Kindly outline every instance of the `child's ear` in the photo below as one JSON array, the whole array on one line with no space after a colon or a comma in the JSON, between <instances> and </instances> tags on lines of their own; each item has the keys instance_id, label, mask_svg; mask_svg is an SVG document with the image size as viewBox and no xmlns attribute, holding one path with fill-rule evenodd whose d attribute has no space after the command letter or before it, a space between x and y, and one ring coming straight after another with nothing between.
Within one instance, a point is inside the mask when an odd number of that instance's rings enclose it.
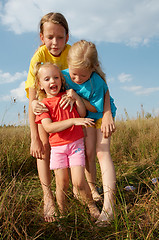
<instances>
[{"instance_id":1,"label":"child's ear","mask_svg":"<svg viewBox=\"0 0 159 240\"><path fill-rule=\"evenodd\" d=\"M69 38L69 33L68 35L67 33L66 38L65 44L68 42Z\"/></svg>"},{"instance_id":2,"label":"child's ear","mask_svg":"<svg viewBox=\"0 0 159 240\"><path fill-rule=\"evenodd\" d=\"M42 33L40 33L40 38L43 44L45 44L44 39L44 37Z\"/></svg>"},{"instance_id":3,"label":"child's ear","mask_svg":"<svg viewBox=\"0 0 159 240\"><path fill-rule=\"evenodd\" d=\"M40 89L40 90L44 90L44 89L41 85L39 81L38 85Z\"/></svg>"}]
</instances>

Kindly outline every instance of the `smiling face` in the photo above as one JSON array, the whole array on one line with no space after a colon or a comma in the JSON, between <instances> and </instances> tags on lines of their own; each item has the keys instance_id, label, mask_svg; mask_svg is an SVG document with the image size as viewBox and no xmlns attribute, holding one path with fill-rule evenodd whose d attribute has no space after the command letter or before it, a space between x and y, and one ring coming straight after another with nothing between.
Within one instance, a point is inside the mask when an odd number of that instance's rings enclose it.
<instances>
[{"instance_id":1,"label":"smiling face","mask_svg":"<svg viewBox=\"0 0 159 240\"><path fill-rule=\"evenodd\" d=\"M69 66L69 73L72 81L76 83L77 84L81 84L85 82L90 79L90 77L93 71L93 69L91 69L83 68L85 69L75 68L71 66Z\"/></svg>"},{"instance_id":2,"label":"smiling face","mask_svg":"<svg viewBox=\"0 0 159 240\"><path fill-rule=\"evenodd\" d=\"M53 66L42 66L39 71L38 75L39 75L40 82L39 83L41 90L45 90L48 99L55 96L60 92L62 84L61 76L58 68L52 65Z\"/></svg>"},{"instance_id":3,"label":"smiling face","mask_svg":"<svg viewBox=\"0 0 159 240\"><path fill-rule=\"evenodd\" d=\"M43 33L40 33L40 38L43 44L45 44L50 53L54 56L58 57L64 49L69 37L68 38L68 34L66 34L66 30L65 29L62 25L50 22L45 22L43 26Z\"/></svg>"}]
</instances>

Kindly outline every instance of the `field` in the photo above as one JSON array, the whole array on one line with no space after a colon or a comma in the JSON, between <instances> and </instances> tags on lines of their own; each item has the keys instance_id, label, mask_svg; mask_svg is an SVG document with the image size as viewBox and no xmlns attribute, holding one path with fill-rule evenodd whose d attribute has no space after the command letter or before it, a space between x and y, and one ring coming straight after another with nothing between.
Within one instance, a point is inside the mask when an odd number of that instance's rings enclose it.
<instances>
[{"instance_id":1,"label":"field","mask_svg":"<svg viewBox=\"0 0 159 240\"><path fill-rule=\"evenodd\" d=\"M137 119L124 121L122 120L116 122L117 131L112 135L111 150L112 157L115 165L117 179L116 192L116 212L114 221L108 226L104 228L96 226L90 218L87 207L80 204L77 200L73 198L71 185L68 193L69 214L64 218L54 223L45 223L43 219L43 207L42 192L36 168L36 160L29 155L30 139L29 126L21 126L17 127L11 126L7 126L0 127L0 190L1 194L0 199L0 239L13 240L22 239L33 240L37 239L41 240L48 239L46 240L63 239L70 240L74 239L93 240L107 239L126 240L132 239L133 240L155 240L159 239L159 181L157 180L159 177L159 118L144 118L138 117ZM99 166L97 160L97 187L102 188ZM134 190L126 191L125 186L133 186ZM53 176L52 181L52 190L55 191L55 182ZM62 228L60 231L59 227L59 221Z\"/></svg>"}]
</instances>

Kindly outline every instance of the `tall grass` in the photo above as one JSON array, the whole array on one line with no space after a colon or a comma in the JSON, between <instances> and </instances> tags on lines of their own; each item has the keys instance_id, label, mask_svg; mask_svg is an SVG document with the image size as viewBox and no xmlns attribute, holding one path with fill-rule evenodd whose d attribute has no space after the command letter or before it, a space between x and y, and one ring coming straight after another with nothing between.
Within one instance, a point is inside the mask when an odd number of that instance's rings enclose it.
<instances>
[{"instance_id":1,"label":"tall grass","mask_svg":"<svg viewBox=\"0 0 159 240\"><path fill-rule=\"evenodd\" d=\"M116 205L115 219L108 227L97 227L90 217L87 207L80 204L72 195L71 186L68 195L68 202L69 210L67 216L54 223L45 223L43 219L43 209L42 192L36 168L36 160L29 155L30 139L30 134L28 126L14 127L0 127L0 189L1 193L0 200L0 239L25 239L29 240L38 239L93 239L117 239L115 240L135 239L146 240L150 239L155 240L159 239L159 182L153 183L151 179L159 177L159 118L150 118L148 119L139 117L138 119L134 120L127 119L127 121L120 120L116 122L117 131L112 135L111 150L112 156L115 165L117 178ZM97 186L102 188L101 175L97 161ZM126 186L133 186L136 190L130 191L124 190ZM53 176L52 185L52 190L55 191L55 182ZM100 210L103 206L99 205Z\"/></svg>"}]
</instances>

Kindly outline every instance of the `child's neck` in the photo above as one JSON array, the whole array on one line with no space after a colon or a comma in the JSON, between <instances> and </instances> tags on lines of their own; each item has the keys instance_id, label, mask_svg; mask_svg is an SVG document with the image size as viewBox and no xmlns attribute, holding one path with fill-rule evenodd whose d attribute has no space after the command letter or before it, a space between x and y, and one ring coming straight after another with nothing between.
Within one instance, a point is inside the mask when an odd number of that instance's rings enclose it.
<instances>
[{"instance_id":1,"label":"child's neck","mask_svg":"<svg viewBox=\"0 0 159 240\"><path fill-rule=\"evenodd\" d=\"M57 96L59 95L57 94L61 93L59 91L56 95L46 94L46 98L53 98Z\"/></svg>"}]
</instances>

